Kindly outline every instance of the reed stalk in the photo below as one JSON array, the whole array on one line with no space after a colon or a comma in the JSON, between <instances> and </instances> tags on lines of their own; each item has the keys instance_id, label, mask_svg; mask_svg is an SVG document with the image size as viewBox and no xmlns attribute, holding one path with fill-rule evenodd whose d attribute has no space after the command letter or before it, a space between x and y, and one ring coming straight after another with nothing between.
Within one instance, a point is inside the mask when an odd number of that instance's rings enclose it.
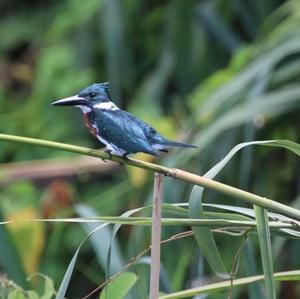
<instances>
[{"instance_id":1,"label":"reed stalk","mask_svg":"<svg viewBox=\"0 0 300 299\"><path fill-rule=\"evenodd\" d=\"M56 149L99 158L107 160L111 160L117 162L144 169L155 172L158 172L170 177L189 183L217 191L227 196L236 198L245 202L259 206L269 210L284 214L300 221L300 210L288 206L267 198L227 185L214 180L209 179L199 175L175 168L166 167L156 164L130 158L131 159L126 159L116 156L111 156L103 151L72 145L56 142L38 139L19 136L4 134L0 134L0 140L20 143Z\"/></svg>"}]
</instances>

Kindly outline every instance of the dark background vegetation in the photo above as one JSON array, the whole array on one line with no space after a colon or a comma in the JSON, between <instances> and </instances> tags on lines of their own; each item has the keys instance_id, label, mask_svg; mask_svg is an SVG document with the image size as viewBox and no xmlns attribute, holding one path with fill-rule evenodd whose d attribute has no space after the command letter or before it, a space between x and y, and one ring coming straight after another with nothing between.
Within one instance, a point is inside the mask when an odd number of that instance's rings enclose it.
<instances>
[{"instance_id":1,"label":"dark background vegetation","mask_svg":"<svg viewBox=\"0 0 300 299\"><path fill-rule=\"evenodd\" d=\"M199 146L198 150L172 151L168 156L163 155L157 162L165 165L184 168L200 174L205 172L224 156L234 145L243 141L271 139L289 139L299 142L300 74L300 6L298 1L260 0L251 1L241 0L192 1L88 0L41 1L0 0L0 132L63 142L95 148L100 145L87 131L77 109L49 107L51 101L71 95L93 82L111 81L113 99L119 105L149 122L162 133L170 138L188 141ZM150 203L153 177L148 172L93 160L86 160L73 154L19 144L0 142L0 211L2 219L41 218L98 215L120 215L127 210ZM51 277L57 289L74 251L91 227L69 224L24 223L0 227L0 271L25 288L39 289L43 283L40 278L27 283L25 278L32 273L40 272ZM217 179L299 208L299 162L295 156L283 150L255 147L243 150ZM172 242L162 247L162 265L165 273L161 291L175 291L211 281L215 277L203 259L195 242L191 238ZM110 236L108 230L99 244L90 243L82 248L67 296L72 299L85 295L105 279L106 260L103 253ZM149 245L149 229L144 227L133 228L124 226L116 238L113 271L117 271L134 256ZM274 237L273 246L275 271L299 268L299 242ZM253 237L244 250L238 276L261 273L257 240ZM166 178L164 202L186 202L190 186ZM133 298L147 298L149 261L145 259L131 269L140 277ZM219 236L217 240L226 263L230 267L240 239L228 236ZM235 298L262 298L261 284L235 291ZM279 292L285 298L300 298L299 285L282 283ZM242 204L212 192L206 192L205 201L210 202ZM189 228L165 228L162 233L164 238ZM224 294L209 298L223 298Z\"/></svg>"}]
</instances>

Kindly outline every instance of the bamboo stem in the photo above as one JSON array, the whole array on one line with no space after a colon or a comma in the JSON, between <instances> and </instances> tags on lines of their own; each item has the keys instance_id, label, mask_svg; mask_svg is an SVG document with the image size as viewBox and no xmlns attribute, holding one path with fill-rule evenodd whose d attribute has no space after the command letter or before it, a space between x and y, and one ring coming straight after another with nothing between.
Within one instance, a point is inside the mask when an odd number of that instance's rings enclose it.
<instances>
[{"instance_id":1,"label":"bamboo stem","mask_svg":"<svg viewBox=\"0 0 300 299\"><path fill-rule=\"evenodd\" d=\"M151 248L151 258L150 281L150 299L158 299L159 295L159 285L160 263L160 253L161 231L161 217L162 203L163 181L163 176L161 173L155 172L154 179L153 201L152 220Z\"/></svg>"},{"instance_id":2,"label":"bamboo stem","mask_svg":"<svg viewBox=\"0 0 300 299\"><path fill-rule=\"evenodd\" d=\"M80 154L97 157L103 159L110 160L145 169L158 172L171 177L190 183L201 186L206 188L215 190L231 197L237 198L243 201L260 206L267 209L271 209L279 213L282 213L295 219L300 220L300 212L299 210L277 202L228 185L185 171L179 169L166 167L152 163L142 161L133 159L126 159L116 156L110 157L107 153L92 149L56 142L24 137L4 134L0 134L0 140L29 144L67 151Z\"/></svg>"}]
</instances>

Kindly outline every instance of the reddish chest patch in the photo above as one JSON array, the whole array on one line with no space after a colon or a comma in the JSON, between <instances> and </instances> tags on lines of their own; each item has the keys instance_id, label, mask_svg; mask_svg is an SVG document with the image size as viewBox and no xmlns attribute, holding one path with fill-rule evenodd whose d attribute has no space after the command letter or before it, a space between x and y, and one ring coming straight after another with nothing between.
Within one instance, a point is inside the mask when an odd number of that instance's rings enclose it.
<instances>
[{"instance_id":1,"label":"reddish chest patch","mask_svg":"<svg viewBox=\"0 0 300 299\"><path fill-rule=\"evenodd\" d=\"M84 122L87 128L89 129L90 133L96 137L97 137L97 129L93 127L91 123L89 118L88 113L83 113Z\"/></svg>"}]
</instances>

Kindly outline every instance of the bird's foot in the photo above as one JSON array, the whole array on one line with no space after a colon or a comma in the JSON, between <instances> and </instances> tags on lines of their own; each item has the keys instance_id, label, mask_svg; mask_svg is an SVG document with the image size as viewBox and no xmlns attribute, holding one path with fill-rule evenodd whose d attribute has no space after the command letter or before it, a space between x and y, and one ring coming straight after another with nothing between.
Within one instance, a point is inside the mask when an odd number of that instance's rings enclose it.
<instances>
[{"instance_id":1,"label":"bird's foot","mask_svg":"<svg viewBox=\"0 0 300 299\"><path fill-rule=\"evenodd\" d=\"M122 155L123 160L124 159L128 159L128 157L129 153L126 153ZM124 163L120 162L119 161L120 166L124 166Z\"/></svg>"},{"instance_id":2,"label":"bird's foot","mask_svg":"<svg viewBox=\"0 0 300 299\"><path fill-rule=\"evenodd\" d=\"M107 149L104 151L108 154L110 159L112 158L111 150Z\"/></svg>"},{"instance_id":3,"label":"bird's foot","mask_svg":"<svg viewBox=\"0 0 300 299\"><path fill-rule=\"evenodd\" d=\"M104 152L108 154L110 159L112 158L111 151L111 150L106 149ZM103 158L102 159L103 162L108 162L108 160Z\"/></svg>"},{"instance_id":4,"label":"bird's foot","mask_svg":"<svg viewBox=\"0 0 300 299\"><path fill-rule=\"evenodd\" d=\"M129 159L128 158L129 153L126 153L121 156L125 159Z\"/></svg>"}]
</instances>

